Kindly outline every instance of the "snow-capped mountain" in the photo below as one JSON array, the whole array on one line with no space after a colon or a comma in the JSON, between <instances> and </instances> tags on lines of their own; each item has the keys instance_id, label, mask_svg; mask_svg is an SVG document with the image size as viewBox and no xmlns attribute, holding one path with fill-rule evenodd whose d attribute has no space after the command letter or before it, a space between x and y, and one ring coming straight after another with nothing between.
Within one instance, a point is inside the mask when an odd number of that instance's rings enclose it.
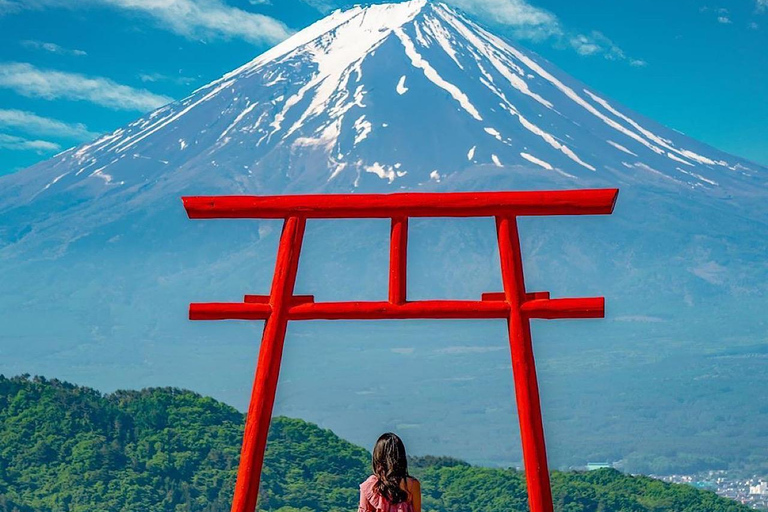
<instances>
[{"instance_id":1,"label":"snow-capped mountain","mask_svg":"<svg viewBox=\"0 0 768 512\"><path fill-rule=\"evenodd\" d=\"M537 329L546 405L555 410L550 428L566 441L579 434L602 405L562 415L589 387L582 381L616 385L616 375L634 375L607 403L618 424L648 421L636 416L645 399L625 398L641 388L665 396L667 376L680 375L679 361L691 361L691 379L703 370L697 357L732 344L757 344L765 327L768 221L766 168L712 148L636 114L568 76L534 54L491 33L444 3L415 0L337 11L219 79L121 129L19 173L0 178L0 276L6 291L0 299L1 371L50 373L103 387L169 384L191 387L242 406L246 401L258 332L253 327L188 324L184 309L191 300L227 300L268 288L278 226L273 222L187 222L178 199L183 194L256 194L554 188L619 186L623 191L614 217L523 221L528 283L559 295L607 295L608 320ZM502 330L468 323L455 326L371 331L369 327L297 327L300 337L326 341L310 355L297 350L287 367L280 411L324 423L354 441L364 442L384 423L404 425L426 452L459 455L472 460L506 464L518 457L508 377ZM476 296L500 288L492 232L485 220L451 223L415 222L412 238L412 296ZM377 296L385 291L386 226L377 222L310 225L299 282L299 291L344 299ZM404 381L423 390L413 407L429 416L415 421L402 411L370 409L369 397L389 397L393 389L367 381L368 370L354 363L370 356L413 368ZM462 354L456 381L445 381L446 359ZM595 434L595 444L577 455L554 452L565 463L594 452L606 436ZM445 420L446 382L462 414ZM617 441L610 456L627 457L634 448ZM317 370L315 356L333 361L336 369ZM451 433L439 438L432 433L438 423L450 425ZM404 348L391 340L410 337L419 343ZM503 368L489 377L482 368L487 363ZM491 428L458 445L449 442ZM328 385L320 390L309 383L315 377Z\"/></svg>"},{"instance_id":2,"label":"snow-capped mountain","mask_svg":"<svg viewBox=\"0 0 768 512\"><path fill-rule=\"evenodd\" d=\"M237 182L243 192L319 191L329 188L348 190L381 190L414 189L481 165L504 167L522 166L564 176L577 186L579 178L592 175L650 176L684 188L697 188L716 194L744 184L765 184L758 167L707 147L626 111L531 55L487 31L443 4L415 0L403 3L357 7L328 16L236 70L203 87L181 101L162 108L90 144L65 152L26 176L23 199L86 187L89 194L118 194L171 173L206 184L212 173Z\"/></svg>"}]
</instances>

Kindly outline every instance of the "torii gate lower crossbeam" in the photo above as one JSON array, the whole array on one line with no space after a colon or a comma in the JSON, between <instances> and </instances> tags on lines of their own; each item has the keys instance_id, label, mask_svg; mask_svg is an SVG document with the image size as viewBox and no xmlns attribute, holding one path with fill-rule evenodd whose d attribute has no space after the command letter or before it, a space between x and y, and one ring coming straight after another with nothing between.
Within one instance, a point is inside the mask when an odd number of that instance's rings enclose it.
<instances>
[{"instance_id":1,"label":"torii gate lower crossbeam","mask_svg":"<svg viewBox=\"0 0 768 512\"><path fill-rule=\"evenodd\" d=\"M190 219L233 218L284 219L271 290L268 296L246 295L240 303L194 303L190 305L190 320L265 320L251 400L247 416L238 474L231 512L252 512L256 509L261 471L276 391L287 325L293 320L382 319L507 319L510 347L528 493L531 512L552 512L553 508L538 387L529 320L535 318L600 318L604 316L603 297L551 299L548 292L526 293L517 222L517 216L611 214L619 191L615 189L540 192L425 193L272 196L184 197L183 202ZM480 301L453 300L408 301L406 292L408 217L478 217L495 217L504 292L483 294ZM388 301L315 302L313 296L297 296L293 294L306 219L329 219L350 218L391 218Z\"/></svg>"}]
</instances>

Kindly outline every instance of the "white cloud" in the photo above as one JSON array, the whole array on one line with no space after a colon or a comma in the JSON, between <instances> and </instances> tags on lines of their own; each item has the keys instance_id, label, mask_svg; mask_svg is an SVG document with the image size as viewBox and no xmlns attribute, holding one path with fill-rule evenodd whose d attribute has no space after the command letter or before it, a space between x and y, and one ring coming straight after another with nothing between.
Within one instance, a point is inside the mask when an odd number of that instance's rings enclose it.
<instances>
[{"instance_id":1,"label":"white cloud","mask_svg":"<svg viewBox=\"0 0 768 512\"><path fill-rule=\"evenodd\" d=\"M516 36L523 39L540 40L555 36L559 37L564 33L557 17L548 11L535 7L522 0L448 0L448 2L482 19L513 28Z\"/></svg>"},{"instance_id":2,"label":"white cloud","mask_svg":"<svg viewBox=\"0 0 768 512\"><path fill-rule=\"evenodd\" d=\"M65 48L57 44L53 43L34 40L21 41L21 45L27 48L38 49L61 55L65 55L84 56L88 54L85 51L77 49L71 49Z\"/></svg>"},{"instance_id":3,"label":"white cloud","mask_svg":"<svg viewBox=\"0 0 768 512\"><path fill-rule=\"evenodd\" d=\"M90 132L84 124L78 123L72 124L63 122L55 119L39 116L33 113L21 110L5 109L0 109L0 128L17 130L32 135L54 136L68 139L83 140L87 140L97 137L98 133Z\"/></svg>"},{"instance_id":4,"label":"white cloud","mask_svg":"<svg viewBox=\"0 0 768 512\"><path fill-rule=\"evenodd\" d=\"M90 0L108 5L145 14L157 19L163 27L186 37L197 37L215 35L240 38L258 44L280 42L292 33L283 23L273 18L229 6L219 0Z\"/></svg>"},{"instance_id":5,"label":"white cloud","mask_svg":"<svg viewBox=\"0 0 768 512\"><path fill-rule=\"evenodd\" d=\"M53 142L42 140L32 140L17 136L0 133L0 149L19 150L32 150L40 153L58 151L62 148L57 144Z\"/></svg>"},{"instance_id":6,"label":"white cloud","mask_svg":"<svg viewBox=\"0 0 768 512\"><path fill-rule=\"evenodd\" d=\"M0 63L0 87L10 89L23 96L43 98L48 100L61 99L88 101L112 109L146 111L156 108L172 101L169 97L158 95L143 89L137 89L117 83L109 79L100 77L91 77L79 74L38 68L28 63Z\"/></svg>"},{"instance_id":7,"label":"white cloud","mask_svg":"<svg viewBox=\"0 0 768 512\"><path fill-rule=\"evenodd\" d=\"M451 4L460 8L484 21L506 26L510 28L513 36L518 39L537 41L551 40L556 46L570 48L584 56L601 56L609 60L628 61L632 66L644 61L627 57L626 53L601 32L593 31L588 34L576 32L565 28L555 14L532 5L523 0L446 0Z\"/></svg>"},{"instance_id":8,"label":"white cloud","mask_svg":"<svg viewBox=\"0 0 768 512\"><path fill-rule=\"evenodd\" d=\"M189 85L195 82L196 78L180 75L174 76L161 73L139 73L138 78L143 82L148 82L152 83L157 82L170 82L182 85Z\"/></svg>"},{"instance_id":9,"label":"white cloud","mask_svg":"<svg viewBox=\"0 0 768 512\"><path fill-rule=\"evenodd\" d=\"M602 33L598 31L592 31L589 35L579 34L570 38L569 43L579 55L600 55L609 60L626 60L628 59L623 50L617 46L614 42ZM644 62L637 59L629 59L630 65L638 65L634 62Z\"/></svg>"},{"instance_id":10,"label":"white cloud","mask_svg":"<svg viewBox=\"0 0 768 512\"><path fill-rule=\"evenodd\" d=\"M710 284L719 285L724 283L727 275L727 268L713 261L708 261L702 263L695 267L687 269L692 273L698 277L710 283Z\"/></svg>"},{"instance_id":11,"label":"white cloud","mask_svg":"<svg viewBox=\"0 0 768 512\"><path fill-rule=\"evenodd\" d=\"M415 348L411 347L405 347L403 348L393 348L392 347L391 352L398 354L407 355L413 354L415 350Z\"/></svg>"},{"instance_id":12,"label":"white cloud","mask_svg":"<svg viewBox=\"0 0 768 512\"><path fill-rule=\"evenodd\" d=\"M8 14L16 13L24 8L22 5L15 1L7 0L0 0L0 16Z\"/></svg>"},{"instance_id":13,"label":"white cloud","mask_svg":"<svg viewBox=\"0 0 768 512\"><path fill-rule=\"evenodd\" d=\"M337 7L336 3L331 0L300 0L304 3L312 7L318 11L323 14L327 14L336 7Z\"/></svg>"},{"instance_id":14,"label":"white cloud","mask_svg":"<svg viewBox=\"0 0 768 512\"><path fill-rule=\"evenodd\" d=\"M470 12L482 13L491 16L496 21L510 26L529 27L548 27L559 26L559 21L555 15L545 10L533 6L522 0L450 0L451 3Z\"/></svg>"},{"instance_id":15,"label":"white cloud","mask_svg":"<svg viewBox=\"0 0 768 512\"><path fill-rule=\"evenodd\" d=\"M759 12L765 12L768 8L768 0L756 0L756 10Z\"/></svg>"},{"instance_id":16,"label":"white cloud","mask_svg":"<svg viewBox=\"0 0 768 512\"><path fill-rule=\"evenodd\" d=\"M78 9L89 7L110 7L148 17L156 21L160 27L186 37L195 39L209 37L238 38L258 44L280 42L292 33L283 23L271 17L254 13L230 6L220 0L32 0L0 0L0 13L10 13L25 9L63 8Z\"/></svg>"},{"instance_id":17,"label":"white cloud","mask_svg":"<svg viewBox=\"0 0 768 512\"><path fill-rule=\"evenodd\" d=\"M585 36L581 34L571 38L570 43L577 53L581 55L592 55L600 51L600 46L590 40Z\"/></svg>"},{"instance_id":18,"label":"white cloud","mask_svg":"<svg viewBox=\"0 0 768 512\"><path fill-rule=\"evenodd\" d=\"M731 24L732 22L728 16L722 15L721 17L720 15L717 19L718 22L724 24Z\"/></svg>"}]
</instances>

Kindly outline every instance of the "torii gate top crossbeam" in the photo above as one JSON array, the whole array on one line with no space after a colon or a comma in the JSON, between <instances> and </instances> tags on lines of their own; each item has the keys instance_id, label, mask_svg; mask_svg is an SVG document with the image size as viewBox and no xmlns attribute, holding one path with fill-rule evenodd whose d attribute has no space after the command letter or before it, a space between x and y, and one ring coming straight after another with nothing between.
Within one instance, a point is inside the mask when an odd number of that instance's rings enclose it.
<instances>
[{"instance_id":1,"label":"torii gate top crossbeam","mask_svg":"<svg viewBox=\"0 0 768 512\"><path fill-rule=\"evenodd\" d=\"M184 197L183 202L190 219L239 218L281 219L296 215L305 218L386 218L409 217L492 217L608 214L612 213L618 194L618 189L585 189L581 190L489 192L429 193L294 195L282 196L218 196Z\"/></svg>"}]
</instances>

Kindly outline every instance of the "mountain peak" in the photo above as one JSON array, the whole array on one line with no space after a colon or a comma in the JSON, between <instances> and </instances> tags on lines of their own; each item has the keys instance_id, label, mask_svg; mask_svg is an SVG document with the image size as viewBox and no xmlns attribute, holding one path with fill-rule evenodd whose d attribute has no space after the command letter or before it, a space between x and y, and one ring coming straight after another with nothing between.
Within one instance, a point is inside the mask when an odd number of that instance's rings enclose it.
<instances>
[{"instance_id":1,"label":"mountain peak","mask_svg":"<svg viewBox=\"0 0 768 512\"><path fill-rule=\"evenodd\" d=\"M425 0L409 0L401 2L355 6L346 10L338 9L327 16L293 35L242 67L224 76L223 79L271 61L316 41L320 43L319 48L323 48L322 43L323 37L329 34L335 34L334 40L338 39L346 42L346 49L351 50L350 46L357 46L356 50L363 51L369 49L372 44L389 34L393 29L409 22L425 8L429 2ZM335 48L328 47L329 52Z\"/></svg>"}]
</instances>

